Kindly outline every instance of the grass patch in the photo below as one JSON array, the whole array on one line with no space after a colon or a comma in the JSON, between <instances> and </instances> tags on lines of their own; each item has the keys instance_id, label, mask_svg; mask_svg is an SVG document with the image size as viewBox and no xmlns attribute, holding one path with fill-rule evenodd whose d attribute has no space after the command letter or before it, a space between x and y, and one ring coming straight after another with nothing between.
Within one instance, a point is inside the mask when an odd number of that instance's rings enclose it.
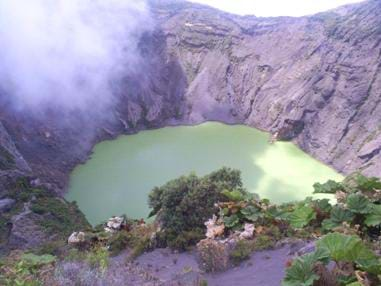
<instances>
[{"instance_id":1,"label":"grass patch","mask_svg":"<svg viewBox=\"0 0 381 286\"><path fill-rule=\"evenodd\" d=\"M71 203L68 202L63 199L50 196L42 196L42 195L32 202L31 210L35 213L44 216L44 220L41 221L41 226L45 229L47 233L55 234L59 234L60 237L66 239L72 232L77 230L91 227L82 212L78 208L75 202Z\"/></svg>"}]
</instances>

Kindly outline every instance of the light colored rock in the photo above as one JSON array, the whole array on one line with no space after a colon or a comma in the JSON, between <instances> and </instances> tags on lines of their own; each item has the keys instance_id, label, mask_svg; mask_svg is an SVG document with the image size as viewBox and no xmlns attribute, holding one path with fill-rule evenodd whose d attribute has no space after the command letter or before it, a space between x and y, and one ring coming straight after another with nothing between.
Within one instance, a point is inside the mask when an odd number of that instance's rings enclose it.
<instances>
[{"instance_id":1,"label":"light colored rock","mask_svg":"<svg viewBox=\"0 0 381 286\"><path fill-rule=\"evenodd\" d=\"M335 194L335 197L338 203L344 203L346 201L347 195L345 192L341 191L337 191Z\"/></svg>"},{"instance_id":2,"label":"light colored rock","mask_svg":"<svg viewBox=\"0 0 381 286\"><path fill-rule=\"evenodd\" d=\"M76 245L85 242L85 233L83 232L73 232L68 239L68 243L71 244Z\"/></svg>"},{"instance_id":3,"label":"light colored rock","mask_svg":"<svg viewBox=\"0 0 381 286\"><path fill-rule=\"evenodd\" d=\"M310 253L314 252L316 249L316 241L311 241L313 242L310 242L306 244L296 252L298 256L300 256Z\"/></svg>"},{"instance_id":4,"label":"light colored rock","mask_svg":"<svg viewBox=\"0 0 381 286\"><path fill-rule=\"evenodd\" d=\"M240 239L249 239L253 238L254 233L255 229L255 228L254 224L245 223L244 227L244 231L241 232L239 236Z\"/></svg>"},{"instance_id":5,"label":"light colored rock","mask_svg":"<svg viewBox=\"0 0 381 286\"><path fill-rule=\"evenodd\" d=\"M8 198L0 200L0 213L2 212L9 211L13 206L15 204L15 200Z\"/></svg>"},{"instance_id":6,"label":"light colored rock","mask_svg":"<svg viewBox=\"0 0 381 286\"><path fill-rule=\"evenodd\" d=\"M122 226L124 222L124 218L122 217L116 217L118 216L110 218L107 222L106 225L107 226L103 229L107 232L114 232L121 229Z\"/></svg>"},{"instance_id":7,"label":"light colored rock","mask_svg":"<svg viewBox=\"0 0 381 286\"><path fill-rule=\"evenodd\" d=\"M225 227L223 223L219 224L217 224L217 218L214 214L213 217L214 218L207 220L209 221L205 222L205 226L207 227L206 237L210 239L213 239L224 234Z\"/></svg>"}]
</instances>

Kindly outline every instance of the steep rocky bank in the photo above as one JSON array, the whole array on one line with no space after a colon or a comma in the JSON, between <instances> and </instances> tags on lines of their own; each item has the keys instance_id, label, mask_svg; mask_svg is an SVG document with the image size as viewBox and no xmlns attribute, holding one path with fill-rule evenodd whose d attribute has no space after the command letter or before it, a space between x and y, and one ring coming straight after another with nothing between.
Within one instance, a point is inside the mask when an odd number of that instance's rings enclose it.
<instances>
[{"instance_id":1,"label":"steep rocky bank","mask_svg":"<svg viewBox=\"0 0 381 286\"><path fill-rule=\"evenodd\" d=\"M308 17L294 18L286 17L272 18L241 17L221 12L208 7L180 1L152 1L152 14L156 22L154 31L147 33L142 37L139 47L143 59L137 69L127 75L118 90L115 106L106 120L95 120L83 114L71 114L69 121L65 112L53 108L40 117L10 108L8 96L3 93L0 99L0 162L0 199L7 199L7 185L17 177L25 175L40 179L34 182L59 193L66 189L69 174L76 164L85 161L94 143L126 133L173 124L192 124L210 120L216 120L228 123L242 123L277 134L280 139L292 140L308 153L345 174L361 168L368 175L381 176L381 104L381 0L372 0Z\"/></svg>"},{"instance_id":2,"label":"steep rocky bank","mask_svg":"<svg viewBox=\"0 0 381 286\"><path fill-rule=\"evenodd\" d=\"M208 120L217 120L242 123L272 132L298 130L285 138L294 140L302 149L345 174L361 168L368 174L380 176L380 112L381 72L381 34L380 25L381 1L369 1L364 3L309 17L295 18L270 18L238 17L214 11L203 6L179 5L175 14L160 10L158 14L168 47L168 53L178 60L185 73L188 84L185 94L186 107L184 118L189 122Z\"/></svg>"}]
</instances>

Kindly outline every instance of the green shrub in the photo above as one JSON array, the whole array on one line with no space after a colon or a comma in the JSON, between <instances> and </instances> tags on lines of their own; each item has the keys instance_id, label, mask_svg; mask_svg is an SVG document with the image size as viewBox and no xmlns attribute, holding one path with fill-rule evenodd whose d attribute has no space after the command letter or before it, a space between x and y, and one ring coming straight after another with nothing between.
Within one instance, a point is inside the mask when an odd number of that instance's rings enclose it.
<instances>
[{"instance_id":1,"label":"green shrub","mask_svg":"<svg viewBox=\"0 0 381 286\"><path fill-rule=\"evenodd\" d=\"M108 244L109 246L109 250L111 254L112 255L116 255L120 253L122 251L126 249L130 239L130 235L128 232L124 231L119 231L121 232L118 232L111 237Z\"/></svg>"},{"instance_id":2,"label":"green shrub","mask_svg":"<svg viewBox=\"0 0 381 286\"><path fill-rule=\"evenodd\" d=\"M199 233L204 233L205 229L204 222L212 216L217 210L215 206L216 202L226 201L227 197L222 192L227 191L243 192L241 179L239 171L226 168L223 168L204 177L200 178L193 174L188 176L184 176L169 182L163 186L154 188L149 195L149 204L152 209L151 216L157 215L157 219L161 222L165 234L167 245L183 249L196 242L195 238L199 239Z\"/></svg>"},{"instance_id":3,"label":"green shrub","mask_svg":"<svg viewBox=\"0 0 381 286\"><path fill-rule=\"evenodd\" d=\"M194 245L199 241L204 238L204 230L200 229L196 229L189 231L185 231L177 235L178 234L167 234L166 239L168 241L168 245L170 248L184 250L188 250L190 246Z\"/></svg>"},{"instance_id":4,"label":"green shrub","mask_svg":"<svg viewBox=\"0 0 381 286\"><path fill-rule=\"evenodd\" d=\"M291 266L286 271L286 275L283 281L283 286L310 285L315 285L314 282L321 279L324 282L326 277L321 276L323 274L333 280L333 285L346 285L352 282L356 281L356 271L360 270L368 272L367 278L371 280L370 285L380 285L380 279L376 276L381 274L381 259L374 254L359 237L351 235L346 235L338 233L330 233L317 242L316 250L312 253L304 255L295 259ZM325 266L331 261L333 267L329 268Z\"/></svg>"},{"instance_id":5,"label":"green shrub","mask_svg":"<svg viewBox=\"0 0 381 286\"><path fill-rule=\"evenodd\" d=\"M141 225L138 224L133 227L132 228L128 233L128 247L131 248L131 252L128 259L133 260L142 254L146 251L150 250L152 247L152 242L151 240L155 233L155 226L151 224L145 225L147 224Z\"/></svg>"},{"instance_id":6,"label":"green shrub","mask_svg":"<svg viewBox=\"0 0 381 286\"><path fill-rule=\"evenodd\" d=\"M268 235L259 235L255 238L254 243L254 249L257 250L263 250L272 248L275 246L275 242L274 238Z\"/></svg>"},{"instance_id":7,"label":"green shrub","mask_svg":"<svg viewBox=\"0 0 381 286\"><path fill-rule=\"evenodd\" d=\"M290 223L291 226L295 228L302 228L308 225L312 220L316 218L316 214L313 208L309 206L302 206L297 208L294 211L288 215L288 219Z\"/></svg>"},{"instance_id":8,"label":"green shrub","mask_svg":"<svg viewBox=\"0 0 381 286\"><path fill-rule=\"evenodd\" d=\"M243 261L249 259L251 254L253 250L253 247L252 242L247 241L243 240L239 240L241 241L238 241L234 248L229 255L232 262L236 265L240 264Z\"/></svg>"},{"instance_id":9,"label":"green shrub","mask_svg":"<svg viewBox=\"0 0 381 286\"><path fill-rule=\"evenodd\" d=\"M64 260L69 261L82 261L86 260L86 257L87 253L76 248L73 248L69 249L64 258Z\"/></svg>"},{"instance_id":10,"label":"green shrub","mask_svg":"<svg viewBox=\"0 0 381 286\"><path fill-rule=\"evenodd\" d=\"M290 267L286 270L286 274L282 284L284 286L312 286L315 281L319 280L320 277L315 273L315 267L318 262L327 263L328 257L328 253L322 250L316 250L318 251L308 254L304 255L295 259Z\"/></svg>"},{"instance_id":11,"label":"green shrub","mask_svg":"<svg viewBox=\"0 0 381 286\"><path fill-rule=\"evenodd\" d=\"M94 268L99 268L100 271L104 273L107 269L109 264L109 254L108 250L104 247L96 247L89 252L88 253L86 259L90 266Z\"/></svg>"},{"instance_id":12,"label":"green shrub","mask_svg":"<svg viewBox=\"0 0 381 286\"><path fill-rule=\"evenodd\" d=\"M150 239L146 237L140 240L134 245L128 258L129 260L133 260L140 256L141 255L146 251L150 249Z\"/></svg>"}]
</instances>

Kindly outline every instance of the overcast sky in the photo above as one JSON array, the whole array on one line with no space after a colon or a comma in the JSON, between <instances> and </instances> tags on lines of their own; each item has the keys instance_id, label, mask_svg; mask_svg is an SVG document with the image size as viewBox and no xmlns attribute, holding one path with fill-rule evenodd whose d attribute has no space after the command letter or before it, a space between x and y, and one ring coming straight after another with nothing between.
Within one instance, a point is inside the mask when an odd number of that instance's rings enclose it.
<instances>
[{"instance_id":1,"label":"overcast sky","mask_svg":"<svg viewBox=\"0 0 381 286\"><path fill-rule=\"evenodd\" d=\"M266 17L271 16L302 16L324 11L335 8L339 6L351 3L361 2L361 0L190 0L193 2L203 3L231 13L246 15L250 14L253 15Z\"/></svg>"}]
</instances>

